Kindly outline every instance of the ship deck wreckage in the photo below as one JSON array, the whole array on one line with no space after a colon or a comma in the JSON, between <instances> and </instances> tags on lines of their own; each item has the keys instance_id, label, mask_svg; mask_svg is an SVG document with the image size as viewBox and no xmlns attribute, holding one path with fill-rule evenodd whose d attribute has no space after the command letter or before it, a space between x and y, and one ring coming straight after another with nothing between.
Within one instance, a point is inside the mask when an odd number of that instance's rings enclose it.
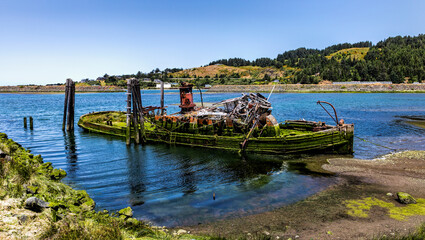
<instances>
[{"instance_id":1,"label":"ship deck wreckage","mask_svg":"<svg viewBox=\"0 0 425 240\"><path fill-rule=\"evenodd\" d=\"M180 111L174 114L166 115L164 106L158 107L142 107L140 89L137 81L129 81L127 113L116 111L96 112L81 116L78 125L88 131L126 137L128 144L133 138L135 143L164 142L162 143L220 149L248 153L282 154L307 152L326 153L353 154L353 148L354 124L345 124L342 118L339 122L334 106L326 102L317 101L335 122L336 126L328 125L323 122L317 122L301 120L289 120L279 123L272 115L272 106L268 99L259 93L242 94L242 96L215 103L210 107L197 107L193 101L192 84L183 84L180 88ZM328 112L322 103L328 104L334 109L334 116Z\"/></svg>"}]
</instances>

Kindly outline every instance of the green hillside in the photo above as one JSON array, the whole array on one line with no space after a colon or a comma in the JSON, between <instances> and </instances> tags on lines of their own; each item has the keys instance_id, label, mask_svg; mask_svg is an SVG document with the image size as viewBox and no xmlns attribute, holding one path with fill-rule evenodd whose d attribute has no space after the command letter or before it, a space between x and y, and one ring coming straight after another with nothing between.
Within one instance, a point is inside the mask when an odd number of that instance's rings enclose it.
<instances>
[{"instance_id":1,"label":"green hillside","mask_svg":"<svg viewBox=\"0 0 425 240\"><path fill-rule=\"evenodd\" d=\"M302 70L287 66L283 66L279 68L272 66L268 67L250 66L239 66L241 67L228 66L221 64L216 64L207 66L182 70L178 72L168 74L168 78L183 80L191 80L196 81L201 84L253 84L251 83L263 84L274 79L281 79L282 81L293 78L296 72Z\"/></svg>"},{"instance_id":2,"label":"green hillside","mask_svg":"<svg viewBox=\"0 0 425 240\"><path fill-rule=\"evenodd\" d=\"M364 60L364 59L368 52L370 48L368 47L365 47L361 48L353 48L343 49L333 53L325 57L329 60L334 57L337 61L341 61L342 59L347 60L349 57L351 61L352 60Z\"/></svg>"}]
</instances>

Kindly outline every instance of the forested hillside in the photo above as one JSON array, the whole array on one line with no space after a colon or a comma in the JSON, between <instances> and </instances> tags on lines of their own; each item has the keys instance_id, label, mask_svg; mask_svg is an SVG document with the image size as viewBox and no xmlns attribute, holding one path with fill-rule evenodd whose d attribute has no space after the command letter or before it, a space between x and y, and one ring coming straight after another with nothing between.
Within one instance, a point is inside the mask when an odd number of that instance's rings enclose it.
<instances>
[{"instance_id":1,"label":"forested hillside","mask_svg":"<svg viewBox=\"0 0 425 240\"><path fill-rule=\"evenodd\" d=\"M361 42L353 44L340 44L331 46L322 50L301 48L294 50L288 51L278 55L275 59L265 59L263 58L252 61L237 58L220 60L211 62L210 66L218 63L230 66L276 66L274 67L287 66L302 70L297 72L292 80L293 83L316 83L322 80L339 81L390 81L394 83L400 83L406 80L410 82L421 81L425 80L425 71L424 67L425 59L425 35L422 34L416 37L404 36L391 37L374 45L370 42Z\"/></svg>"},{"instance_id":2,"label":"forested hillside","mask_svg":"<svg viewBox=\"0 0 425 240\"><path fill-rule=\"evenodd\" d=\"M267 84L273 81L281 83L318 83L324 80L333 81L390 81L394 83L413 82L420 82L425 81L425 35L421 34L417 36L391 37L381 41L374 45L369 41L360 42L352 44L346 43L334 45L321 50L315 49L300 48L278 54L276 58L260 58L253 60L248 60L240 58L233 58L214 61L205 66L187 69L176 68L156 69L148 73L141 73L118 76L110 76L106 74L96 80L85 79L85 84L117 85L122 86L126 85L125 79L132 77L143 80L141 83L143 87L155 87L154 79L178 83L184 81L192 82L199 85L212 84Z\"/></svg>"}]
</instances>

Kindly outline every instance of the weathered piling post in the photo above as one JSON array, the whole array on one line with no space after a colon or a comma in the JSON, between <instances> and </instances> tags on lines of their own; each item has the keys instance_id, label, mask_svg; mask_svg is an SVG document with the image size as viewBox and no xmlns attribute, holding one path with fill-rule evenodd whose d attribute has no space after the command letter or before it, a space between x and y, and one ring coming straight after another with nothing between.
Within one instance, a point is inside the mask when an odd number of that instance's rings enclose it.
<instances>
[{"instance_id":1,"label":"weathered piling post","mask_svg":"<svg viewBox=\"0 0 425 240\"><path fill-rule=\"evenodd\" d=\"M69 80L68 97L68 101L67 106L68 104L67 119L67 123L66 130L69 131L73 131L74 129L74 117L75 99L75 84L70 78Z\"/></svg>"},{"instance_id":2,"label":"weathered piling post","mask_svg":"<svg viewBox=\"0 0 425 240\"><path fill-rule=\"evenodd\" d=\"M73 131L74 129L74 119L75 99L75 84L72 80L68 78L66 81L65 91L64 112L63 119L62 130L65 130L65 125L67 131Z\"/></svg>"},{"instance_id":3,"label":"weathered piling post","mask_svg":"<svg viewBox=\"0 0 425 240\"><path fill-rule=\"evenodd\" d=\"M131 136L134 134L134 138L136 144L142 143L143 145L146 141L146 138L144 128L144 120L140 89L140 82L136 79L127 79L127 110L126 114L127 118L126 140L126 144L130 146L131 140ZM131 133L131 125L133 124L134 133Z\"/></svg>"},{"instance_id":4,"label":"weathered piling post","mask_svg":"<svg viewBox=\"0 0 425 240\"><path fill-rule=\"evenodd\" d=\"M69 97L68 94L69 83L70 79L66 79L65 90L65 94L64 107L63 122L62 126L62 130L66 130L65 129L67 114L68 98Z\"/></svg>"},{"instance_id":5,"label":"weathered piling post","mask_svg":"<svg viewBox=\"0 0 425 240\"><path fill-rule=\"evenodd\" d=\"M203 100L202 92L200 87L197 83L197 87L200 93L201 103L202 109L204 107Z\"/></svg>"},{"instance_id":6,"label":"weathered piling post","mask_svg":"<svg viewBox=\"0 0 425 240\"><path fill-rule=\"evenodd\" d=\"M31 115L29 118L30 126L30 130L33 130L33 118Z\"/></svg>"},{"instance_id":7,"label":"weathered piling post","mask_svg":"<svg viewBox=\"0 0 425 240\"><path fill-rule=\"evenodd\" d=\"M126 117L126 122L127 126L126 133L126 144L129 145L130 145L131 141L131 89L131 81L129 78L127 81L127 98Z\"/></svg>"},{"instance_id":8,"label":"weathered piling post","mask_svg":"<svg viewBox=\"0 0 425 240\"><path fill-rule=\"evenodd\" d=\"M161 109L161 115L164 115L164 83L165 82L161 81L161 99L160 103Z\"/></svg>"},{"instance_id":9,"label":"weathered piling post","mask_svg":"<svg viewBox=\"0 0 425 240\"><path fill-rule=\"evenodd\" d=\"M144 116L142 102L140 90L140 84L138 80L136 80L136 91L137 101L139 112L139 117L140 129L139 131L141 143L144 144L146 143L146 138L144 126Z\"/></svg>"},{"instance_id":10,"label":"weathered piling post","mask_svg":"<svg viewBox=\"0 0 425 240\"><path fill-rule=\"evenodd\" d=\"M139 144L140 142L140 135L138 118L139 118L138 110L139 110L137 102L138 103L137 84L138 80L132 80L131 89L132 87L132 96L133 114L133 118L134 136L135 144Z\"/></svg>"},{"instance_id":11,"label":"weathered piling post","mask_svg":"<svg viewBox=\"0 0 425 240\"><path fill-rule=\"evenodd\" d=\"M24 124L24 128L27 128L27 118L25 117L23 118Z\"/></svg>"}]
</instances>

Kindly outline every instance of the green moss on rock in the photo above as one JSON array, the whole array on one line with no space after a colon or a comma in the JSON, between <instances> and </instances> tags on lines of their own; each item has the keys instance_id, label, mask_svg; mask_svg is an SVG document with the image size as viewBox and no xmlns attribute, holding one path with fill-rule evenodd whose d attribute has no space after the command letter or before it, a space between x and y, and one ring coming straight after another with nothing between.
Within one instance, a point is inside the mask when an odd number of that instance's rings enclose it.
<instances>
[{"instance_id":1,"label":"green moss on rock","mask_svg":"<svg viewBox=\"0 0 425 240\"><path fill-rule=\"evenodd\" d=\"M37 193L39 188L38 186L30 185L31 186L27 186L27 192L32 194L36 194Z\"/></svg>"},{"instance_id":2,"label":"green moss on rock","mask_svg":"<svg viewBox=\"0 0 425 240\"><path fill-rule=\"evenodd\" d=\"M397 194L396 194L400 203L407 204L415 204L417 203L416 199L411 196L410 194L403 192L397 192Z\"/></svg>"},{"instance_id":3,"label":"green moss on rock","mask_svg":"<svg viewBox=\"0 0 425 240\"><path fill-rule=\"evenodd\" d=\"M133 216L133 212L131 208L129 207L119 210L119 212L118 212L120 216L132 217Z\"/></svg>"},{"instance_id":4,"label":"green moss on rock","mask_svg":"<svg viewBox=\"0 0 425 240\"><path fill-rule=\"evenodd\" d=\"M51 179L54 180L59 180L63 178L67 175L65 171L66 170L60 169L53 169L50 174L49 173Z\"/></svg>"},{"instance_id":5,"label":"green moss on rock","mask_svg":"<svg viewBox=\"0 0 425 240\"><path fill-rule=\"evenodd\" d=\"M365 198L358 200L349 200L344 202L346 206L349 210L347 211L348 215L355 217L365 218L369 217L370 209L375 206L388 209L389 217L401 221L406 220L410 216L425 216L425 199L417 198L417 204L410 204L406 206L400 207L396 206L394 203L388 202L375 198L367 197L369 198Z\"/></svg>"},{"instance_id":6,"label":"green moss on rock","mask_svg":"<svg viewBox=\"0 0 425 240\"><path fill-rule=\"evenodd\" d=\"M81 206L86 210L92 210L94 209L96 204L94 200L90 198L86 200Z\"/></svg>"}]
</instances>

